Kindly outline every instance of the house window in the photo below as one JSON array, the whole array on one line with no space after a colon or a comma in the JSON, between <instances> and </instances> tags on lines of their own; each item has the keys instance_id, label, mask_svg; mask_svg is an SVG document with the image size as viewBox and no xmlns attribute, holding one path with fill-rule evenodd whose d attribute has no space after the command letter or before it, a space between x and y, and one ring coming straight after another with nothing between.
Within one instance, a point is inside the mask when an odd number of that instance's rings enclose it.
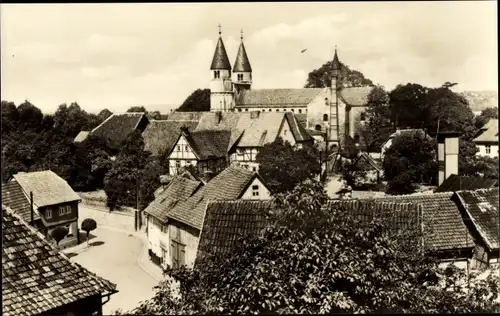
<instances>
[{"instance_id":1,"label":"house window","mask_svg":"<svg viewBox=\"0 0 500 316\"><path fill-rule=\"evenodd\" d=\"M328 121L328 116L329 115L325 114L323 116L323 121Z\"/></svg>"},{"instance_id":2,"label":"house window","mask_svg":"<svg viewBox=\"0 0 500 316\"><path fill-rule=\"evenodd\" d=\"M316 132L317 131L321 131L321 125L317 124L315 127Z\"/></svg>"},{"instance_id":3,"label":"house window","mask_svg":"<svg viewBox=\"0 0 500 316\"><path fill-rule=\"evenodd\" d=\"M276 109L276 112L279 112L279 109Z\"/></svg>"},{"instance_id":4,"label":"house window","mask_svg":"<svg viewBox=\"0 0 500 316\"><path fill-rule=\"evenodd\" d=\"M180 168L181 166L181 161L180 160L176 160L175 163L176 168Z\"/></svg>"},{"instance_id":5,"label":"house window","mask_svg":"<svg viewBox=\"0 0 500 316\"><path fill-rule=\"evenodd\" d=\"M216 70L218 71L214 71L214 79L219 79L220 77L220 71Z\"/></svg>"},{"instance_id":6,"label":"house window","mask_svg":"<svg viewBox=\"0 0 500 316\"><path fill-rule=\"evenodd\" d=\"M365 121L366 117L365 111L364 113L363 111L360 115L360 119L361 121Z\"/></svg>"},{"instance_id":7,"label":"house window","mask_svg":"<svg viewBox=\"0 0 500 316\"><path fill-rule=\"evenodd\" d=\"M490 145L486 145L485 148L487 154L490 154L491 152L491 146Z\"/></svg>"},{"instance_id":8,"label":"house window","mask_svg":"<svg viewBox=\"0 0 500 316\"><path fill-rule=\"evenodd\" d=\"M63 206L59 206L59 214L60 216L65 215L65 207Z\"/></svg>"},{"instance_id":9,"label":"house window","mask_svg":"<svg viewBox=\"0 0 500 316\"><path fill-rule=\"evenodd\" d=\"M185 151L188 151L189 150L187 145L185 145Z\"/></svg>"},{"instance_id":10,"label":"house window","mask_svg":"<svg viewBox=\"0 0 500 316\"><path fill-rule=\"evenodd\" d=\"M255 173L257 170L257 168L256 167L252 167L252 169Z\"/></svg>"},{"instance_id":11,"label":"house window","mask_svg":"<svg viewBox=\"0 0 500 316\"><path fill-rule=\"evenodd\" d=\"M248 112L248 108L247 109L246 107L245 112Z\"/></svg>"},{"instance_id":12,"label":"house window","mask_svg":"<svg viewBox=\"0 0 500 316\"><path fill-rule=\"evenodd\" d=\"M271 109L267 110L270 112L273 110Z\"/></svg>"},{"instance_id":13,"label":"house window","mask_svg":"<svg viewBox=\"0 0 500 316\"><path fill-rule=\"evenodd\" d=\"M66 208L66 214L71 214L71 206L67 205Z\"/></svg>"},{"instance_id":14,"label":"house window","mask_svg":"<svg viewBox=\"0 0 500 316\"><path fill-rule=\"evenodd\" d=\"M181 146L179 144L177 147L178 152L179 151L181 151Z\"/></svg>"},{"instance_id":15,"label":"house window","mask_svg":"<svg viewBox=\"0 0 500 316\"><path fill-rule=\"evenodd\" d=\"M294 112L294 109L291 109L292 112Z\"/></svg>"},{"instance_id":16,"label":"house window","mask_svg":"<svg viewBox=\"0 0 500 316\"><path fill-rule=\"evenodd\" d=\"M51 219L52 217L52 211L51 209L47 209L46 212L46 217L47 219Z\"/></svg>"},{"instance_id":17,"label":"house window","mask_svg":"<svg viewBox=\"0 0 500 316\"><path fill-rule=\"evenodd\" d=\"M286 137L287 133L287 130L284 130L284 134Z\"/></svg>"},{"instance_id":18,"label":"house window","mask_svg":"<svg viewBox=\"0 0 500 316\"><path fill-rule=\"evenodd\" d=\"M182 244L174 240L171 240L171 254L172 268L178 268L184 265L185 265L185 245Z\"/></svg>"},{"instance_id":19,"label":"house window","mask_svg":"<svg viewBox=\"0 0 500 316\"><path fill-rule=\"evenodd\" d=\"M265 109L262 109L262 112L265 112Z\"/></svg>"},{"instance_id":20,"label":"house window","mask_svg":"<svg viewBox=\"0 0 500 316\"><path fill-rule=\"evenodd\" d=\"M241 107L239 110L238 108L238 112L242 112L242 111Z\"/></svg>"},{"instance_id":21,"label":"house window","mask_svg":"<svg viewBox=\"0 0 500 316\"><path fill-rule=\"evenodd\" d=\"M298 112L300 115L302 113L302 109L299 109Z\"/></svg>"},{"instance_id":22,"label":"house window","mask_svg":"<svg viewBox=\"0 0 500 316\"><path fill-rule=\"evenodd\" d=\"M252 188L252 196L259 196L259 186L257 185L253 185Z\"/></svg>"}]
</instances>

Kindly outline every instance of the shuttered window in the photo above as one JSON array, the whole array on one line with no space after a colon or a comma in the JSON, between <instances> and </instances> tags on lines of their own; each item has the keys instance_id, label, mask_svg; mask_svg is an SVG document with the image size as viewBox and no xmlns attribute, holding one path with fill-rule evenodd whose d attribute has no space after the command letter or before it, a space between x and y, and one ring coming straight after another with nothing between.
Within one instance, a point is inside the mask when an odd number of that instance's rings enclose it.
<instances>
[{"instance_id":1,"label":"shuttered window","mask_svg":"<svg viewBox=\"0 0 500 316\"><path fill-rule=\"evenodd\" d=\"M172 268L176 269L184 265L185 265L185 245L182 244L176 241L172 240L171 243L171 250Z\"/></svg>"}]
</instances>

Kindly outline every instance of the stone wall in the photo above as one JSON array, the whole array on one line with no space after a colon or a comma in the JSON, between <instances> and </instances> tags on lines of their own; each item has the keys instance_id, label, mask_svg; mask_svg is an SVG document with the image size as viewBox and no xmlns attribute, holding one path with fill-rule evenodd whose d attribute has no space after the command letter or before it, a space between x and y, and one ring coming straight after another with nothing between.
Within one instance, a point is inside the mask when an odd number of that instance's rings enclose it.
<instances>
[{"instance_id":1,"label":"stone wall","mask_svg":"<svg viewBox=\"0 0 500 316\"><path fill-rule=\"evenodd\" d=\"M100 203L95 201L82 201L79 206L79 220L80 224L85 218L91 218L95 220L98 226L105 226L132 232L135 231L135 210L130 208L124 208L110 212L104 203ZM145 229L145 220L143 212L140 212L142 219L142 229Z\"/></svg>"}]
</instances>

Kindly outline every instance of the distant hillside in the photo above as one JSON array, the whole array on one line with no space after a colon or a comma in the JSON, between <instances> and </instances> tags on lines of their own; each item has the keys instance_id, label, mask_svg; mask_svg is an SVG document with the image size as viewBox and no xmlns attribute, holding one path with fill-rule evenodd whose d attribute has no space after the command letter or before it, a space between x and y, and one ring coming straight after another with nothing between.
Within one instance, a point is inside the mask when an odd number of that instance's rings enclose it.
<instances>
[{"instance_id":1,"label":"distant hillside","mask_svg":"<svg viewBox=\"0 0 500 316\"><path fill-rule=\"evenodd\" d=\"M498 107L498 92L494 91L466 91L459 94L463 95L467 99L472 110L473 111L481 111L487 108L494 107Z\"/></svg>"}]
</instances>

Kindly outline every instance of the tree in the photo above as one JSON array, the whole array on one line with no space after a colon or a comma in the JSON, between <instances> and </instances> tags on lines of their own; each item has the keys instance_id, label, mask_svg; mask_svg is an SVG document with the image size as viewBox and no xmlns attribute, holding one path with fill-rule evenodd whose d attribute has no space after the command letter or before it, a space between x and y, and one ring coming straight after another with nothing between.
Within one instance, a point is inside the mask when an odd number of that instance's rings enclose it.
<instances>
[{"instance_id":1,"label":"tree","mask_svg":"<svg viewBox=\"0 0 500 316\"><path fill-rule=\"evenodd\" d=\"M319 162L319 154L314 148L304 147L300 149L295 148L288 142L284 142L280 137L272 143L266 144L259 152L256 157L256 162L259 163L259 173L270 190L272 194L288 191L292 189L299 183L306 179L315 177L321 173L321 166Z\"/></svg>"},{"instance_id":2,"label":"tree","mask_svg":"<svg viewBox=\"0 0 500 316\"><path fill-rule=\"evenodd\" d=\"M100 122L102 122L107 119L107 118L113 114L110 110L106 109L104 109L100 111L97 116Z\"/></svg>"},{"instance_id":3,"label":"tree","mask_svg":"<svg viewBox=\"0 0 500 316\"><path fill-rule=\"evenodd\" d=\"M138 209L143 211L155 198L154 193L161 185L160 180L160 176L166 173L166 168L161 165L158 159L152 157L148 157L148 161L145 166L140 172L139 188Z\"/></svg>"},{"instance_id":4,"label":"tree","mask_svg":"<svg viewBox=\"0 0 500 316\"><path fill-rule=\"evenodd\" d=\"M322 88L331 86L331 77L332 61L328 61L319 68L312 71L308 74L308 78L306 83L305 88ZM347 65L341 63L341 78L343 86L348 87L372 86L373 82L369 79L364 77L364 75L360 72L355 70L351 70Z\"/></svg>"},{"instance_id":5,"label":"tree","mask_svg":"<svg viewBox=\"0 0 500 316\"><path fill-rule=\"evenodd\" d=\"M148 112L144 106L134 106L130 107L127 111L128 112L140 112L145 113L147 114Z\"/></svg>"},{"instance_id":6,"label":"tree","mask_svg":"<svg viewBox=\"0 0 500 316\"><path fill-rule=\"evenodd\" d=\"M434 139L430 139L423 133L414 131L400 134L394 138L391 146L385 153L383 161L384 176L388 182L388 194L405 194L414 192L417 183L428 182L435 177L437 173L436 152L437 145Z\"/></svg>"},{"instance_id":7,"label":"tree","mask_svg":"<svg viewBox=\"0 0 500 316\"><path fill-rule=\"evenodd\" d=\"M57 227L51 231L51 236L56 242L57 247L59 247L59 242L67 236L69 232L67 228L63 226L59 226Z\"/></svg>"},{"instance_id":8,"label":"tree","mask_svg":"<svg viewBox=\"0 0 500 316\"><path fill-rule=\"evenodd\" d=\"M481 156L477 158L476 165L476 172L485 178L498 180L499 176L499 161L498 157L493 158L489 157Z\"/></svg>"},{"instance_id":9,"label":"tree","mask_svg":"<svg viewBox=\"0 0 500 316\"><path fill-rule=\"evenodd\" d=\"M197 89L191 93L182 104L176 111L182 112L201 111L210 111L210 89Z\"/></svg>"},{"instance_id":10,"label":"tree","mask_svg":"<svg viewBox=\"0 0 500 316\"><path fill-rule=\"evenodd\" d=\"M86 232L87 236L86 234L87 245L88 245L89 239L89 233L97 228L97 224L95 220L91 218L87 218L82 222L81 227L81 229Z\"/></svg>"},{"instance_id":11,"label":"tree","mask_svg":"<svg viewBox=\"0 0 500 316\"><path fill-rule=\"evenodd\" d=\"M490 312L498 310L499 304L494 301L498 296L498 278L491 276L485 281L477 281L471 277L472 286L469 292L464 288L467 284L465 276L455 269L441 269L434 258L425 254L418 245L421 236L418 231L399 232L394 230L380 217L374 213L374 219L368 223L362 223L344 211L327 205L327 197L320 183L307 181L288 194L278 196L271 211L265 214L269 220L268 225L259 233L241 237L236 246L227 256L206 256L194 270L183 268L166 270L166 279L157 286L155 296L126 314L144 315L197 314L290 314L374 313L415 313Z\"/></svg>"}]
</instances>

